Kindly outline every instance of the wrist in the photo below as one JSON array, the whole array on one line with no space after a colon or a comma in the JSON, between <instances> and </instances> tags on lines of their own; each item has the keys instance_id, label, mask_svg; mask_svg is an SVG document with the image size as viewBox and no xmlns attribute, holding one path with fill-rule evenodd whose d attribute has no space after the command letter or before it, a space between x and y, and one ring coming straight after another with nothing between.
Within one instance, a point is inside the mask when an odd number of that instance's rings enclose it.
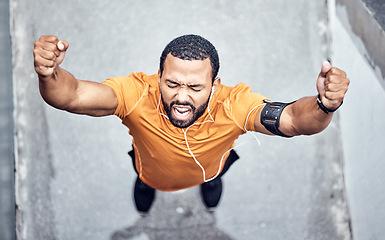
<instances>
[{"instance_id":1,"label":"wrist","mask_svg":"<svg viewBox=\"0 0 385 240\"><path fill-rule=\"evenodd\" d=\"M38 77L40 81L44 82L56 79L58 75L58 68L54 68L47 70L47 71L42 74L43 73L38 73Z\"/></svg>"},{"instance_id":2,"label":"wrist","mask_svg":"<svg viewBox=\"0 0 385 240\"><path fill-rule=\"evenodd\" d=\"M317 103L321 110L327 114L330 112L335 112L343 103L342 101L341 103L337 108L333 109L328 108L322 103L321 99L320 94L318 94L317 99Z\"/></svg>"}]
</instances>

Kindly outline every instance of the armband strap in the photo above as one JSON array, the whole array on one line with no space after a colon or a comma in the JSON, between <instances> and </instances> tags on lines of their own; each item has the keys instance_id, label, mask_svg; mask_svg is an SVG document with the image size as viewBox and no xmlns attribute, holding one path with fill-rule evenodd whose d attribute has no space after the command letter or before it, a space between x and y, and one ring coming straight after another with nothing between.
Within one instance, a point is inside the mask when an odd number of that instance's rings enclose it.
<instances>
[{"instance_id":1,"label":"armband strap","mask_svg":"<svg viewBox=\"0 0 385 240\"><path fill-rule=\"evenodd\" d=\"M283 133L279 130L280 121L280 117L285 107L295 102L295 101L290 103L272 102L265 99L264 101L266 104L261 113L260 123L269 131L274 134L277 135L288 138L293 136L288 136Z\"/></svg>"}]
</instances>

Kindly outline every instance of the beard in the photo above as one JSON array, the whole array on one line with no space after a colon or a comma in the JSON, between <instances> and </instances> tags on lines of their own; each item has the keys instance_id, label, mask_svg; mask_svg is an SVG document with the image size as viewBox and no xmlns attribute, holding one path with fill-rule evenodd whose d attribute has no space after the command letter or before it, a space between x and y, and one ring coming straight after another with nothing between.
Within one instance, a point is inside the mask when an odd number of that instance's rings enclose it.
<instances>
[{"instance_id":1,"label":"beard","mask_svg":"<svg viewBox=\"0 0 385 240\"><path fill-rule=\"evenodd\" d=\"M197 108L195 106L188 102L172 101L169 105L165 103L164 98L163 100L163 95L161 95L161 99L164 107L164 109L171 123L176 127L181 128L185 128L191 126L197 119L203 115L208 105L210 99L208 98L206 102ZM172 114L172 108L175 104L183 106L188 106L191 108L192 114L193 114L191 118L186 120L179 120L175 118Z\"/></svg>"}]
</instances>

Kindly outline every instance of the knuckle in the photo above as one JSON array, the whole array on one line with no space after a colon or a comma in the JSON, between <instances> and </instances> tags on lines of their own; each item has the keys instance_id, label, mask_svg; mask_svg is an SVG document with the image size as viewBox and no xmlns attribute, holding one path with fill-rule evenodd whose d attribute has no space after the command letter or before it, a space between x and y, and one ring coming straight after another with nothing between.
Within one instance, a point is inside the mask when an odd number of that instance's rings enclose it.
<instances>
[{"instance_id":1,"label":"knuckle","mask_svg":"<svg viewBox=\"0 0 385 240\"><path fill-rule=\"evenodd\" d=\"M34 49L37 49L42 48L43 44L43 42L41 41L36 41L34 44Z\"/></svg>"},{"instance_id":2,"label":"knuckle","mask_svg":"<svg viewBox=\"0 0 385 240\"><path fill-rule=\"evenodd\" d=\"M332 75L329 77L329 81L335 83L341 82L342 78L341 80L341 76L337 75Z\"/></svg>"},{"instance_id":3,"label":"knuckle","mask_svg":"<svg viewBox=\"0 0 385 240\"><path fill-rule=\"evenodd\" d=\"M58 38L55 36L51 35L50 38L51 41L55 43L58 42Z\"/></svg>"},{"instance_id":4,"label":"knuckle","mask_svg":"<svg viewBox=\"0 0 385 240\"><path fill-rule=\"evenodd\" d=\"M330 76L334 75L336 70L335 67L333 67L329 70L328 75Z\"/></svg>"},{"instance_id":5,"label":"knuckle","mask_svg":"<svg viewBox=\"0 0 385 240\"><path fill-rule=\"evenodd\" d=\"M36 54L35 56L34 54L34 59L35 63L40 63L42 61L42 57L38 54Z\"/></svg>"},{"instance_id":6,"label":"knuckle","mask_svg":"<svg viewBox=\"0 0 385 240\"><path fill-rule=\"evenodd\" d=\"M43 68L42 70L41 66L35 66L35 70L38 74L42 74L43 72Z\"/></svg>"},{"instance_id":7,"label":"knuckle","mask_svg":"<svg viewBox=\"0 0 385 240\"><path fill-rule=\"evenodd\" d=\"M332 78L333 77L329 76L325 79L325 85L330 84L328 83L332 82Z\"/></svg>"},{"instance_id":8,"label":"knuckle","mask_svg":"<svg viewBox=\"0 0 385 240\"><path fill-rule=\"evenodd\" d=\"M56 56L54 52L51 51L47 53L47 57L50 59L56 60L54 59L56 59Z\"/></svg>"},{"instance_id":9,"label":"knuckle","mask_svg":"<svg viewBox=\"0 0 385 240\"><path fill-rule=\"evenodd\" d=\"M54 67L55 63L54 61L50 61L47 63L47 67Z\"/></svg>"},{"instance_id":10,"label":"knuckle","mask_svg":"<svg viewBox=\"0 0 385 240\"><path fill-rule=\"evenodd\" d=\"M334 67L332 69L333 73L335 73L336 74L341 72L342 71L338 68Z\"/></svg>"},{"instance_id":11,"label":"knuckle","mask_svg":"<svg viewBox=\"0 0 385 240\"><path fill-rule=\"evenodd\" d=\"M58 41L58 38L56 36L52 35L44 35L40 37L39 40L39 41L44 42L51 42L53 43Z\"/></svg>"},{"instance_id":12,"label":"knuckle","mask_svg":"<svg viewBox=\"0 0 385 240\"><path fill-rule=\"evenodd\" d=\"M343 71L335 67L334 67L329 71L331 77L332 76L340 76L345 77L346 75L347 74Z\"/></svg>"}]
</instances>

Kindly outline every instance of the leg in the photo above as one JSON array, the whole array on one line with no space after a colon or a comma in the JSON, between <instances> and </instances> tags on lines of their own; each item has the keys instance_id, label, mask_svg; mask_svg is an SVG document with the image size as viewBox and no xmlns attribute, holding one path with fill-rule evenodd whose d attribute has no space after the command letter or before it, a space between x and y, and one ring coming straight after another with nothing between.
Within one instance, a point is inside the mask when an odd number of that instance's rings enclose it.
<instances>
[{"instance_id":1,"label":"leg","mask_svg":"<svg viewBox=\"0 0 385 240\"><path fill-rule=\"evenodd\" d=\"M135 157L134 150L133 150L129 152L128 153L132 159L133 165L135 170L138 175L135 183L134 190L134 199L137 210L143 216L148 213L150 209L155 198L155 189L147 185L140 180L139 175L136 169L135 162Z\"/></svg>"},{"instance_id":2,"label":"leg","mask_svg":"<svg viewBox=\"0 0 385 240\"><path fill-rule=\"evenodd\" d=\"M150 187L144 183L137 177L134 188L134 198L136 207L139 213L144 216L148 213L150 209L155 198L155 189Z\"/></svg>"},{"instance_id":3,"label":"leg","mask_svg":"<svg viewBox=\"0 0 385 240\"><path fill-rule=\"evenodd\" d=\"M218 177L208 182L206 182L200 185L200 191L203 202L207 209L207 210L211 212L214 211L220 200L222 193L222 181L220 177Z\"/></svg>"},{"instance_id":4,"label":"leg","mask_svg":"<svg viewBox=\"0 0 385 240\"><path fill-rule=\"evenodd\" d=\"M213 211L215 209L219 202L222 194L222 182L221 178L227 171L230 167L239 157L235 151L233 150L232 149L226 161L222 171L219 175L219 176L212 180L208 182L206 182L200 185L200 191L203 202L206 207L209 211Z\"/></svg>"}]
</instances>

